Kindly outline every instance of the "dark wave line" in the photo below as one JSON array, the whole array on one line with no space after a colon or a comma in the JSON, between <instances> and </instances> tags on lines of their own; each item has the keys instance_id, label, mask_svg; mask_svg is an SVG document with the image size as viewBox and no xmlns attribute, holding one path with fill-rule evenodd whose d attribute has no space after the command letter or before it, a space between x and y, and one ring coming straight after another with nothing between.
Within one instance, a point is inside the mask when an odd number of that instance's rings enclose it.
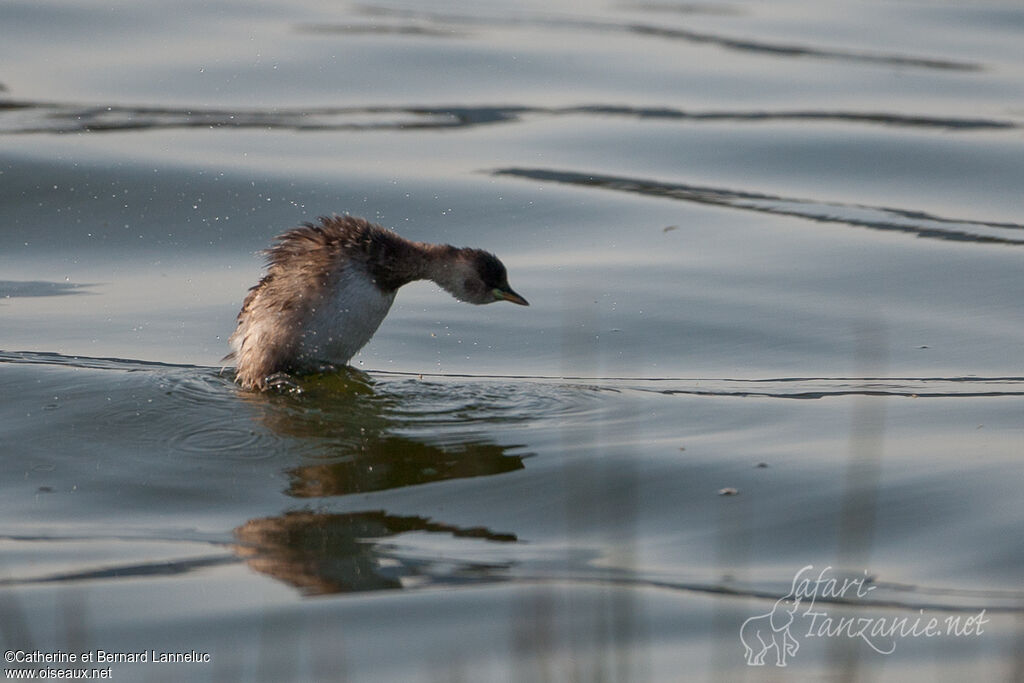
<instances>
[{"instance_id":1,"label":"dark wave line","mask_svg":"<svg viewBox=\"0 0 1024 683\"><path fill-rule=\"evenodd\" d=\"M96 357L73 355L67 355L54 352L24 351L8 351L0 350L0 363L21 364L50 365L95 369L143 370L176 369L219 370L215 368L185 364L163 363L165 362L127 359L111 357Z\"/></svg>"},{"instance_id":2,"label":"dark wave line","mask_svg":"<svg viewBox=\"0 0 1024 683\"><path fill-rule=\"evenodd\" d=\"M571 575L553 575L515 576L511 579L517 583L527 582L540 584L561 583L586 584L641 588L645 587L664 590L720 596L777 600L785 591L764 590L723 585L670 581L640 577ZM864 609L930 610L955 613L977 612L983 609L987 612L1006 614L1024 614L1024 605L1001 605L990 603L957 604L953 602L900 600L895 598L876 598L867 600L823 595L815 598L815 604L854 607ZM932 589L922 594L943 595L942 589ZM961 593L954 588L947 597L956 597ZM1000 595L999 598L1022 599L1018 596Z\"/></svg>"},{"instance_id":3,"label":"dark wave line","mask_svg":"<svg viewBox=\"0 0 1024 683\"><path fill-rule=\"evenodd\" d=\"M296 30L303 33L353 35L390 35L447 38L465 36L464 32L446 28L436 28L428 26L406 24L400 25L374 24L332 23L312 23L296 25Z\"/></svg>"},{"instance_id":4,"label":"dark wave line","mask_svg":"<svg viewBox=\"0 0 1024 683\"><path fill-rule=\"evenodd\" d=\"M759 193L618 176L549 169L511 167L491 170L492 175L517 177L563 184L596 188L776 215L791 216L822 223L831 223L912 234L922 238L1019 246L1024 244L1024 236L1016 237L1000 234L1001 230L1015 232L1024 230L1024 225L1007 222L992 222L936 216L923 211L784 197Z\"/></svg>"},{"instance_id":5,"label":"dark wave line","mask_svg":"<svg viewBox=\"0 0 1024 683\"><path fill-rule=\"evenodd\" d=\"M1024 600L1024 595L1016 591L950 589L871 581L873 587L884 591L883 595L900 594L919 599L911 600L880 596L867 600L849 598L841 596L815 596L814 604L874 609L931 610L949 612L970 612L984 610L995 613L1024 613L1024 604L1012 604ZM619 572L570 572L564 573L519 573L490 578L482 583L548 584L562 583L630 588L644 588L710 595L776 600L784 589L773 589L657 579ZM111 566L97 569L46 574L42 577L22 579L0 579L0 586L5 587L74 582L161 577L171 577L207 568L239 563L245 559L237 554L219 554L214 556ZM474 529L466 536L485 539ZM965 600L967 604L954 602L957 598ZM502 537L499 541L515 540ZM939 599L927 600L926 595ZM480 583L478 578L471 583Z\"/></svg>"},{"instance_id":6,"label":"dark wave line","mask_svg":"<svg viewBox=\"0 0 1024 683\"><path fill-rule=\"evenodd\" d=\"M926 377L830 377L818 376L779 378L736 378L664 377L594 376L502 374L444 373L416 372L387 370L374 370L372 374L418 377L489 379L521 379L624 382L729 382L758 384L763 383L847 382L865 383L888 382L940 382L963 383L990 382L1024 383L1024 376L1004 376L984 377L980 376Z\"/></svg>"},{"instance_id":7,"label":"dark wave line","mask_svg":"<svg viewBox=\"0 0 1024 683\"><path fill-rule=\"evenodd\" d=\"M745 379L741 378L625 377L571 376L525 374L511 375L414 372L371 370L367 374L373 377L411 377L456 380L590 383L596 389L612 391L628 390L674 395L683 395L815 399L852 395L898 396L912 398L956 398L1013 396L1024 395L1024 376L885 377L806 377ZM0 350L0 364L60 365L78 368L136 371L183 370L220 374L222 368L103 357L72 356L49 352L13 352ZM943 384L963 388L940 390L937 385ZM226 376L224 382L231 383Z\"/></svg>"},{"instance_id":8,"label":"dark wave line","mask_svg":"<svg viewBox=\"0 0 1024 683\"><path fill-rule=\"evenodd\" d=\"M934 58L851 50L825 48L745 39L658 25L639 23L622 24L598 21L552 17L537 18L525 17L487 17L365 6L360 10L367 15L419 20L437 24L485 27L520 27L632 33L640 36L684 41L695 44L708 44L729 50L762 54L779 57L796 57L942 70L969 71L981 71L984 67L978 63Z\"/></svg>"},{"instance_id":9,"label":"dark wave line","mask_svg":"<svg viewBox=\"0 0 1024 683\"><path fill-rule=\"evenodd\" d=\"M942 392L930 392L870 390L859 390L853 389L837 391L809 391L793 393L783 393L744 391L723 391L687 389L679 389L665 390L654 392L666 395L681 395L752 398L777 398L803 400L814 400L833 397L850 396L891 396L913 398L970 398L1024 396L1024 388L1019 391L960 392L956 393Z\"/></svg>"},{"instance_id":10,"label":"dark wave line","mask_svg":"<svg viewBox=\"0 0 1024 683\"><path fill-rule=\"evenodd\" d=\"M248 110L226 110L121 106L95 106L34 102L0 102L0 133L17 134L97 132L115 132L180 128L245 128L305 130L365 130L447 128L485 123L504 118L498 109L491 113L483 109L474 117L472 111L461 112L457 109L372 107Z\"/></svg>"},{"instance_id":11,"label":"dark wave line","mask_svg":"<svg viewBox=\"0 0 1024 683\"><path fill-rule=\"evenodd\" d=\"M1024 377L988 377L914 378L910 377L868 378L835 377L759 379L695 378L576 377L570 376L441 374L389 371L371 371L374 376L409 376L454 379L579 382L589 382L595 389L609 391L634 391L671 395L797 399L810 400L847 396L887 396L911 398L967 398L1024 396ZM965 388L939 390L935 387L942 384ZM669 383L685 386L665 387ZM795 385L792 390L786 388Z\"/></svg>"},{"instance_id":12,"label":"dark wave line","mask_svg":"<svg viewBox=\"0 0 1024 683\"><path fill-rule=\"evenodd\" d=\"M17 586L78 581L171 576L182 575L206 568L239 563L241 559L233 555L219 555L212 557L165 561L106 567L101 569L54 574L31 578L17 579L0 579L0 586Z\"/></svg>"},{"instance_id":13,"label":"dark wave line","mask_svg":"<svg viewBox=\"0 0 1024 683\"><path fill-rule=\"evenodd\" d=\"M765 42L725 37L714 34L703 33L682 29L639 24L632 24L624 28L629 31L637 34L685 41L698 44L713 44L719 47L740 51L753 52L785 57L812 57L822 59L908 67L963 71L982 71L982 66L976 63L890 54L881 54L858 51L819 48L797 45Z\"/></svg>"},{"instance_id":14,"label":"dark wave line","mask_svg":"<svg viewBox=\"0 0 1024 683\"><path fill-rule=\"evenodd\" d=\"M1020 595L1004 591L964 591L957 589L918 589L913 586L892 586L891 590L922 598L929 595L948 600L908 600L892 597L867 600L829 596L815 596L815 605L825 606L854 607L861 609L892 609L912 611L927 610L951 613L968 613L983 610L989 613L1008 614L1024 614L1024 604L998 604L998 600L1020 601ZM689 582L683 582L634 576L587 574L529 574L492 576L484 579L477 577L470 583L556 584L560 583L631 588L647 588L685 593L769 600L776 600L781 596L778 590ZM177 576L212 567L237 564L245 560L235 555L220 555L206 558L116 566L90 571L61 573L31 578L0 579L0 586L6 587L83 581ZM951 599L959 598L974 598L965 604L958 604ZM420 587L435 586L437 581L424 582ZM879 583L874 585L880 588L887 587ZM401 586L387 586L393 590ZM994 600L982 602L978 598Z\"/></svg>"},{"instance_id":15,"label":"dark wave line","mask_svg":"<svg viewBox=\"0 0 1024 683\"><path fill-rule=\"evenodd\" d=\"M86 294L91 293L86 289L95 285L89 283L56 282L48 281L16 281L0 280L0 299L55 296Z\"/></svg>"},{"instance_id":16,"label":"dark wave line","mask_svg":"<svg viewBox=\"0 0 1024 683\"><path fill-rule=\"evenodd\" d=\"M684 3L680 4L670 3L646 2L642 3L631 3L623 5L624 9L635 11L695 15L735 16L745 13L740 8L731 6L706 3Z\"/></svg>"},{"instance_id":17,"label":"dark wave line","mask_svg":"<svg viewBox=\"0 0 1024 683\"><path fill-rule=\"evenodd\" d=\"M503 123L519 123L527 117L548 116L600 116L686 122L833 122L961 131L1020 129L1021 125L1015 121L979 118L963 118L877 112L853 112L802 110L784 111L690 111L667 107L638 107L596 104L560 107L538 107L518 105L494 106L389 106L294 108L285 109L241 110L153 107L119 105L103 106L44 102L0 101L0 134L111 132L181 128L250 128L312 131L445 130Z\"/></svg>"},{"instance_id":18,"label":"dark wave line","mask_svg":"<svg viewBox=\"0 0 1024 683\"><path fill-rule=\"evenodd\" d=\"M850 112L819 110L767 111L688 111L671 108L640 108L621 106L586 105L573 107L530 110L529 113L574 114L606 115L652 119L681 120L701 122L706 121L754 122L769 121L814 121L880 124L887 126L933 128L952 130L1003 130L1021 128L1020 124L1011 121L979 118L940 117L921 115L909 115L879 112Z\"/></svg>"},{"instance_id":19,"label":"dark wave line","mask_svg":"<svg viewBox=\"0 0 1024 683\"><path fill-rule=\"evenodd\" d=\"M108 530L98 533L46 534L20 534L0 533L0 541L28 542L33 543L57 543L90 541L91 542L106 542L111 541L132 543L141 542L198 543L220 548L229 546L233 540L229 533L225 534L202 532L190 529L179 529L175 530L138 528L118 530L122 533L107 533Z\"/></svg>"}]
</instances>

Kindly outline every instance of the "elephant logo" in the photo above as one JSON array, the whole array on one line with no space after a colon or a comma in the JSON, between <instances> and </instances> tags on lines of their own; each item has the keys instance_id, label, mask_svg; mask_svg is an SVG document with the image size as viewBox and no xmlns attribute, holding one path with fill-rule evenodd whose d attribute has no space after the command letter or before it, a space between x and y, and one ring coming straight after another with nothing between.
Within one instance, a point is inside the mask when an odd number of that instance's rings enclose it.
<instances>
[{"instance_id":1,"label":"elephant logo","mask_svg":"<svg viewBox=\"0 0 1024 683\"><path fill-rule=\"evenodd\" d=\"M762 666L769 651L774 648L776 653L776 666L787 667L787 656L795 656L800 644L789 631L800 604L795 585L790 593L776 601L771 611L767 613L748 618L743 623L740 630L740 639L744 646L747 665Z\"/></svg>"}]
</instances>

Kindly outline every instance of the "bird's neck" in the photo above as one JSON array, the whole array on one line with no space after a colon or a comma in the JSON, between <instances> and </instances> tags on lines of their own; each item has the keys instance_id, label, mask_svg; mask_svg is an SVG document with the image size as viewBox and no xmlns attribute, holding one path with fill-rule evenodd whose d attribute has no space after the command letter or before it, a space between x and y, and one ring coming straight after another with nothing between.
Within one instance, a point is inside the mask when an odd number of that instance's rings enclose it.
<instances>
[{"instance_id":1,"label":"bird's neck","mask_svg":"<svg viewBox=\"0 0 1024 683\"><path fill-rule=\"evenodd\" d=\"M450 292L454 292L461 282L463 276L458 267L460 250L453 246L408 241L394 235L369 254L367 265L376 284L384 291L393 291L404 285L416 280L430 280Z\"/></svg>"},{"instance_id":2,"label":"bird's neck","mask_svg":"<svg viewBox=\"0 0 1024 683\"><path fill-rule=\"evenodd\" d=\"M464 276L458 267L460 250L454 246L423 243L416 243L420 257L419 270L417 279L431 280L449 292L454 292L459 287Z\"/></svg>"}]
</instances>

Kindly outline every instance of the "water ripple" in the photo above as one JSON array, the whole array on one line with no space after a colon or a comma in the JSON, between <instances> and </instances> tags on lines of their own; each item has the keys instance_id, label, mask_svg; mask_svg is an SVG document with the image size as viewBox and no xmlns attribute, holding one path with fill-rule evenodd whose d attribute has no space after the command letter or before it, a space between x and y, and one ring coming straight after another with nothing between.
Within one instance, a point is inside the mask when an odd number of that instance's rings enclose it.
<instances>
[{"instance_id":1,"label":"water ripple","mask_svg":"<svg viewBox=\"0 0 1024 683\"><path fill-rule=\"evenodd\" d=\"M468 26L488 29L501 28L555 29L589 32L607 32L624 33L646 37L681 41L701 45L710 45L727 50L781 57L815 58L824 60L941 70L968 71L979 71L984 68L980 63L929 57L807 45L738 38L721 34L647 23L619 23L575 18L546 16L540 17L521 16L517 17L477 16L365 6L361 9L364 14L381 17L407 19L437 24L445 27Z\"/></svg>"},{"instance_id":2,"label":"water ripple","mask_svg":"<svg viewBox=\"0 0 1024 683\"><path fill-rule=\"evenodd\" d=\"M1024 396L1024 377L981 378L977 377L955 377L951 378L798 378L743 380L727 379L695 380L690 383L672 381L670 386L660 386L658 381L650 381L643 385L634 383L632 389L671 395L697 395L733 397L760 397L794 399L818 399L853 395L870 396L895 396L911 398L958 398Z\"/></svg>"},{"instance_id":3,"label":"water ripple","mask_svg":"<svg viewBox=\"0 0 1024 683\"><path fill-rule=\"evenodd\" d=\"M942 70L975 71L982 70L982 65L975 63L933 58L840 49L832 49L793 44L776 43L736 38L684 29L641 24L632 24L622 28L627 31L640 35L684 41L699 44L712 44L725 49L784 57L809 57L830 60L865 63L892 66L925 68Z\"/></svg>"},{"instance_id":4,"label":"water ripple","mask_svg":"<svg viewBox=\"0 0 1024 683\"><path fill-rule=\"evenodd\" d=\"M466 33L448 28L437 28L423 25L411 24L390 25L375 23L370 24L348 23L313 23L297 25L296 30L304 33L354 35L389 35L444 38L460 37Z\"/></svg>"},{"instance_id":5,"label":"water ripple","mask_svg":"<svg viewBox=\"0 0 1024 683\"><path fill-rule=\"evenodd\" d=\"M929 377L812 377L768 378L594 377L527 375L451 375L422 375L448 379L504 380L530 383L534 388L548 384L570 391L586 390L594 393L593 398L604 392L624 392L635 391L668 395L699 395L729 397L760 397L794 399L814 399L855 395L899 396L911 398L958 398L1014 396L1024 395L1024 377L1016 376L983 377L975 376ZM402 375L407 373L378 371L374 375ZM522 388L509 383L509 390L522 392ZM585 410L578 402L577 409Z\"/></svg>"},{"instance_id":6,"label":"water ripple","mask_svg":"<svg viewBox=\"0 0 1024 683\"><path fill-rule=\"evenodd\" d=\"M823 223L835 223L878 230L909 233L924 238L981 243L1024 245L1024 225L1007 222L996 222L940 217L924 211L784 197L754 192L665 182L655 180L562 170L533 168L501 168L490 171L492 175L523 178L630 193L777 215L792 216Z\"/></svg>"},{"instance_id":7,"label":"water ripple","mask_svg":"<svg viewBox=\"0 0 1024 683\"><path fill-rule=\"evenodd\" d=\"M745 10L733 6L705 3L663 3L651 2L649 3L630 3L625 5L626 9L634 11L660 13L670 13L692 15L706 15L731 16L743 14Z\"/></svg>"},{"instance_id":8,"label":"water ripple","mask_svg":"<svg viewBox=\"0 0 1024 683\"><path fill-rule=\"evenodd\" d=\"M164 362L125 359L110 357L98 357L69 355L52 352L22 351L10 351L0 350L0 363L40 365L55 365L75 368L119 370L127 371L142 370L175 369L205 369L194 365L163 363Z\"/></svg>"},{"instance_id":9,"label":"water ripple","mask_svg":"<svg viewBox=\"0 0 1024 683\"><path fill-rule=\"evenodd\" d=\"M719 378L458 374L371 371L358 383L343 373L313 378L310 390L300 395L265 396L242 392L241 397L256 407L268 407L292 424L303 416L319 434L329 433L331 420L354 417L365 426L375 420L381 424L415 426L445 424L530 421L539 416L559 418L600 415L607 406L605 398L616 393L634 391L672 395L693 395L811 399L857 395L901 396L911 398L952 398L1024 396L1024 376ZM133 360L64 355L46 352L0 352L0 364L32 364L133 372L154 371L155 386L180 409L202 409L214 423L220 410L234 411L240 394L230 378L215 368ZM173 438L200 443L222 439L200 425L195 436L179 435ZM230 427L224 436L234 435L244 441L252 437L247 429Z\"/></svg>"},{"instance_id":10,"label":"water ripple","mask_svg":"<svg viewBox=\"0 0 1024 683\"><path fill-rule=\"evenodd\" d=\"M7 298L41 297L70 295L90 293L86 289L95 285L66 282L36 281L20 281L0 280L0 299Z\"/></svg>"},{"instance_id":11,"label":"water ripple","mask_svg":"<svg viewBox=\"0 0 1024 683\"><path fill-rule=\"evenodd\" d=\"M105 381L96 381L95 377L77 375L60 385L64 394L76 399L68 404L83 412L68 417L90 424L102 423L104 430L117 436L124 443L143 444L151 448L169 448L173 451L249 460L274 457L280 451L274 447L283 437L254 423L252 411L243 408L238 399L239 391L229 377L220 375L218 369L132 360L73 356L50 353L0 351L0 363L41 365L112 372Z\"/></svg>"},{"instance_id":12,"label":"water ripple","mask_svg":"<svg viewBox=\"0 0 1024 683\"><path fill-rule=\"evenodd\" d=\"M754 111L732 110L686 110L670 107L641 107L601 104L548 107L520 105L421 105L245 109L206 109L199 107L150 107L113 104L102 106L68 103L18 101L0 102L0 134L19 134L141 131L188 128L209 130L214 128L311 131L450 130L505 123L521 123L529 118L566 116L603 117L700 123L705 122L755 123L776 121L835 122L955 131L1008 130L1021 128L1020 124L1011 120L881 112L806 110Z\"/></svg>"},{"instance_id":13,"label":"water ripple","mask_svg":"<svg viewBox=\"0 0 1024 683\"><path fill-rule=\"evenodd\" d=\"M814 604L822 606L830 605L855 607L861 609L895 609L915 612L922 610L956 613L985 611L991 613L1024 614L1024 593L1019 591L962 589L957 587L935 588L871 579L872 593L870 598L838 597L827 595L814 596ZM582 567L577 571L548 571L532 575L523 572L515 574L513 580L523 583L571 583L581 585L591 584L635 588L650 588L676 592L705 594L723 597L750 598L773 601L786 594L790 586L783 584L768 586L730 582L702 581L691 581L619 571L596 571Z\"/></svg>"},{"instance_id":14,"label":"water ripple","mask_svg":"<svg viewBox=\"0 0 1024 683\"><path fill-rule=\"evenodd\" d=\"M270 459L280 452L275 447L283 437L254 423L252 415L247 411L239 411L238 390L230 378L208 369L203 369L199 372L165 373L158 376L158 385L165 397L147 421L174 450L194 454L208 454L247 460Z\"/></svg>"},{"instance_id":15,"label":"water ripple","mask_svg":"<svg viewBox=\"0 0 1024 683\"><path fill-rule=\"evenodd\" d=\"M581 418L599 413L605 408L604 394L601 389L563 384L534 383L524 387L523 382L495 381L490 378L476 378L472 381L456 378L433 377L429 380L404 380L383 383L377 386L381 397L387 404L386 414L403 425L420 427L444 425L527 422L539 416L564 418L568 417Z\"/></svg>"},{"instance_id":16,"label":"water ripple","mask_svg":"<svg viewBox=\"0 0 1024 683\"><path fill-rule=\"evenodd\" d=\"M75 570L63 573L56 573L38 577L15 579L0 579L0 586L18 586L53 583L80 583L84 581L99 580L105 581L174 576L191 573L212 567L234 564L239 560L233 555L219 554L214 556L132 564L119 564L92 570L88 569Z\"/></svg>"},{"instance_id":17,"label":"water ripple","mask_svg":"<svg viewBox=\"0 0 1024 683\"><path fill-rule=\"evenodd\" d=\"M188 431L174 434L170 440L175 449L193 453L215 453L219 454L235 451L258 454L260 458L273 456L273 452L258 448L261 439L255 430L238 427L212 425L204 427L198 427L192 426Z\"/></svg>"}]
</instances>

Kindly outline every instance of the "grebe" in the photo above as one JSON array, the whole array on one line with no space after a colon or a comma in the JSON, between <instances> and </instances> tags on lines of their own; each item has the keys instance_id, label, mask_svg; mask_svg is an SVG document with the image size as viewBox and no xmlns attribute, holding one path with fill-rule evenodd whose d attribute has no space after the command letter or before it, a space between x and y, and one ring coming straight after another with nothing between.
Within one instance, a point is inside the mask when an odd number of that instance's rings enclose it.
<instances>
[{"instance_id":1,"label":"grebe","mask_svg":"<svg viewBox=\"0 0 1024 683\"><path fill-rule=\"evenodd\" d=\"M416 280L431 279L459 300L480 305L504 300L525 306L529 303L509 287L505 265L492 254L482 250L410 241L365 219L347 216L321 217L317 223L306 223L277 237L267 254L267 274L249 291L237 319L237 328L228 340L232 350L224 360L236 360L236 379L245 389L267 389L269 377L278 373L303 373L345 364L368 342L388 313L399 287Z\"/></svg>"}]
</instances>

